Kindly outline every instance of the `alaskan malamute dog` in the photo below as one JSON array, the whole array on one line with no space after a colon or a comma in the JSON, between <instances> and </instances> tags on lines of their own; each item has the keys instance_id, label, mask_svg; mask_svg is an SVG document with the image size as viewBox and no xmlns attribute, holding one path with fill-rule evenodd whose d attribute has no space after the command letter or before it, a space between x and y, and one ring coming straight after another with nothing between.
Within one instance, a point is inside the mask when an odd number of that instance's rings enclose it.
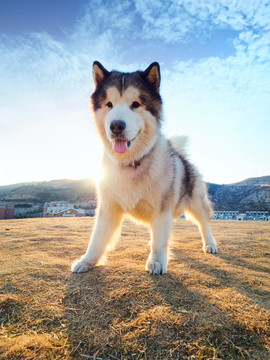
<instances>
[{"instance_id":1,"label":"alaskan malamute dog","mask_svg":"<svg viewBox=\"0 0 270 360\"><path fill-rule=\"evenodd\" d=\"M157 62L152 63L146 70L127 73L106 70L97 60L93 64L93 73L95 89L91 97L91 101L96 127L104 145L103 164L105 174L99 185L99 203L95 226L86 253L72 265L72 271L79 273L88 271L100 262L108 244L119 235L121 224L125 214L150 225L151 229L151 250L146 265L146 270L151 274L158 275L167 273L167 257L168 241L172 228L173 218L179 218L184 211L197 222L201 234L204 253L217 253L216 243L211 233L209 222L211 214L211 206L207 193L206 187L200 175L194 166L186 158L184 150L185 138L179 137L168 140L161 134L162 112L162 100L159 92L160 84L160 68Z\"/></svg>"}]
</instances>

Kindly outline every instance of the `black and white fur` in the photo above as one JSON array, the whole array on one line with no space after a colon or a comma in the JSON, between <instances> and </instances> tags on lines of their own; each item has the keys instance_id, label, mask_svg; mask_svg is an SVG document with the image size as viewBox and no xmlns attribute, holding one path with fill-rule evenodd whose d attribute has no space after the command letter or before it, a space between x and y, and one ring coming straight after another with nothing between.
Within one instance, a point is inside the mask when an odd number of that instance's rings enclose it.
<instances>
[{"instance_id":1,"label":"black and white fur","mask_svg":"<svg viewBox=\"0 0 270 360\"><path fill-rule=\"evenodd\" d=\"M202 239L204 253L217 253L216 243L211 233L209 222L211 214L211 205L209 201L205 184L195 167L189 161L184 152L185 137L178 137L168 140L161 134L162 110L162 100L159 92L160 82L160 68L158 63L152 63L146 70L127 73L106 70L97 60L93 65L93 73L95 89L91 97L91 102L96 126L104 147L103 161L104 175L99 185L99 203L95 226L86 253L72 265L72 271L79 273L87 271L100 263L108 245L119 236L122 222L126 213L135 219L148 224L151 229L151 250L146 265L146 270L151 274L163 274L167 272L168 243L174 218L179 218L183 212L193 218L198 225Z\"/></svg>"}]
</instances>

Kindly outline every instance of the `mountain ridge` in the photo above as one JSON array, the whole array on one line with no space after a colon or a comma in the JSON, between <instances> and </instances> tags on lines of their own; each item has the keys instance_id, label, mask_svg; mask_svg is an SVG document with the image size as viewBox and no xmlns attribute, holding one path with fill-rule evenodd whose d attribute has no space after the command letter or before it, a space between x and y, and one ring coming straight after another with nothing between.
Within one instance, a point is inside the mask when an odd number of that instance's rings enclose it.
<instances>
[{"instance_id":1,"label":"mountain ridge","mask_svg":"<svg viewBox=\"0 0 270 360\"><path fill-rule=\"evenodd\" d=\"M96 186L94 180L90 178L80 180L64 179L57 179L49 181L22 183L0 186L0 201L12 202L17 206L40 204L40 206L46 202L51 201L58 201L62 200L70 202L79 207L86 208L92 208L96 201ZM252 210L270 211L270 175L265 176L249 178L239 182L230 184L223 184L207 183L209 195L215 210L237 210L241 212Z\"/></svg>"},{"instance_id":2,"label":"mountain ridge","mask_svg":"<svg viewBox=\"0 0 270 360\"><path fill-rule=\"evenodd\" d=\"M266 175L266 176L257 177L253 177L245 179L239 182L232 183L226 184L224 185L236 185L240 186L245 185L270 185L270 175Z\"/></svg>"}]
</instances>

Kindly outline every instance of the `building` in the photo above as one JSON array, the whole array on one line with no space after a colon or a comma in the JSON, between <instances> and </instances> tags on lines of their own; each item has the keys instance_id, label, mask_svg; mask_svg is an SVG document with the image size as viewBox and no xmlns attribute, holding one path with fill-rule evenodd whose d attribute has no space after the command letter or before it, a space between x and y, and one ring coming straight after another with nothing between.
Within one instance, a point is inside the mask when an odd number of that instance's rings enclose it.
<instances>
[{"instance_id":1,"label":"building","mask_svg":"<svg viewBox=\"0 0 270 360\"><path fill-rule=\"evenodd\" d=\"M214 211L214 213L212 219L217 220L237 220L242 221L246 220L261 221L270 221L270 217L268 212L266 211L247 211L244 213L239 213L239 211Z\"/></svg>"},{"instance_id":2,"label":"building","mask_svg":"<svg viewBox=\"0 0 270 360\"><path fill-rule=\"evenodd\" d=\"M12 219L14 218L14 214L15 208L14 204L8 203L0 202L0 220L3 219Z\"/></svg>"},{"instance_id":3,"label":"building","mask_svg":"<svg viewBox=\"0 0 270 360\"><path fill-rule=\"evenodd\" d=\"M86 213L84 209L76 209L70 204L66 202L62 201L57 201L59 202L46 202L44 205L43 213L43 217L79 217L86 216Z\"/></svg>"},{"instance_id":4,"label":"building","mask_svg":"<svg viewBox=\"0 0 270 360\"><path fill-rule=\"evenodd\" d=\"M212 219L219 220L237 220L237 218L239 215L239 211L214 211L214 213Z\"/></svg>"},{"instance_id":5,"label":"building","mask_svg":"<svg viewBox=\"0 0 270 360\"><path fill-rule=\"evenodd\" d=\"M16 204L14 215L15 218L19 218L38 217L42 217L43 215L43 205L39 204L18 204L17 206Z\"/></svg>"},{"instance_id":6,"label":"building","mask_svg":"<svg viewBox=\"0 0 270 360\"><path fill-rule=\"evenodd\" d=\"M245 215L246 219L244 220L256 220L269 221L269 213L266 211L246 211Z\"/></svg>"}]
</instances>

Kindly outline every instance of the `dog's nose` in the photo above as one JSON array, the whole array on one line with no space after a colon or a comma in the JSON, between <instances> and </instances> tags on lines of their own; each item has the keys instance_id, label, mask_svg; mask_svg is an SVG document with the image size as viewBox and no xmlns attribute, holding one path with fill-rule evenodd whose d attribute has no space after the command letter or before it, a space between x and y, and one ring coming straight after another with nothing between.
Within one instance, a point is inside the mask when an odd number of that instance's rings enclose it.
<instances>
[{"instance_id":1,"label":"dog's nose","mask_svg":"<svg viewBox=\"0 0 270 360\"><path fill-rule=\"evenodd\" d=\"M112 121L110 125L110 130L111 130L113 134L117 135L121 134L126 127L126 126L125 122L117 120L113 121Z\"/></svg>"}]
</instances>

